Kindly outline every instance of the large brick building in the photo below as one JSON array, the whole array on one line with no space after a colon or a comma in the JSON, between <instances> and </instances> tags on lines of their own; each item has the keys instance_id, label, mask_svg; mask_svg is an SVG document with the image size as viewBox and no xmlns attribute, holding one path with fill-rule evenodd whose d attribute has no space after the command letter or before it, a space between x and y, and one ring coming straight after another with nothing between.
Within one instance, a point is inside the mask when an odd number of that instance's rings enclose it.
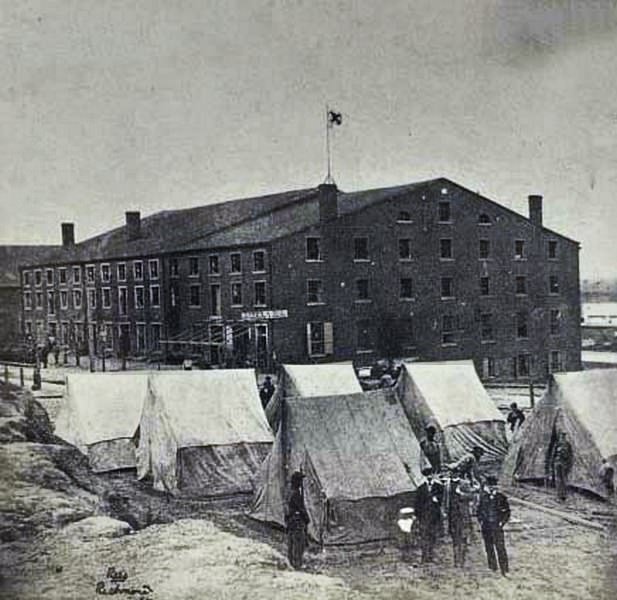
<instances>
[{"instance_id":1,"label":"large brick building","mask_svg":"<svg viewBox=\"0 0 617 600\"><path fill-rule=\"evenodd\" d=\"M64 245L49 262L23 268L24 331L50 331L62 341L89 339L98 347L102 331L111 350L143 355L160 348L205 353L211 362L249 358L294 362L345 360L366 364L385 356L412 356L422 360L473 358L483 377L511 378L544 377L549 371L580 369L579 244L542 226L542 197L530 195L528 219L445 178L396 187L350 193L340 192L334 185L189 209L161 212L141 220L139 213L127 213L126 225L75 245L71 226L64 224Z\"/></svg>"}]
</instances>

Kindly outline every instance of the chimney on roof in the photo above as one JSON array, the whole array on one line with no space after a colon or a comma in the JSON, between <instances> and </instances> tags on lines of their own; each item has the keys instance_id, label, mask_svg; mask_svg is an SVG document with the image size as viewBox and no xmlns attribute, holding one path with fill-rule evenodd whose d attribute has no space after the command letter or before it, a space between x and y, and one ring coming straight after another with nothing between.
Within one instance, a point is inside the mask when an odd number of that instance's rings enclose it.
<instances>
[{"instance_id":1,"label":"chimney on roof","mask_svg":"<svg viewBox=\"0 0 617 600\"><path fill-rule=\"evenodd\" d=\"M74 223L65 222L61 223L62 243L62 247L68 247L73 246L75 242L74 233Z\"/></svg>"},{"instance_id":2,"label":"chimney on roof","mask_svg":"<svg viewBox=\"0 0 617 600\"><path fill-rule=\"evenodd\" d=\"M318 186L319 194L319 206L320 222L323 223L338 218L338 202L337 198L338 194L338 190L335 184L331 183L324 183Z\"/></svg>"},{"instance_id":3,"label":"chimney on roof","mask_svg":"<svg viewBox=\"0 0 617 600\"><path fill-rule=\"evenodd\" d=\"M128 240L134 240L139 238L141 234L141 220L139 211L128 211L125 213L126 219L126 231Z\"/></svg>"},{"instance_id":4,"label":"chimney on roof","mask_svg":"<svg viewBox=\"0 0 617 600\"><path fill-rule=\"evenodd\" d=\"M529 218L532 223L541 227L543 223L543 197L540 195L528 195L529 207Z\"/></svg>"}]
</instances>

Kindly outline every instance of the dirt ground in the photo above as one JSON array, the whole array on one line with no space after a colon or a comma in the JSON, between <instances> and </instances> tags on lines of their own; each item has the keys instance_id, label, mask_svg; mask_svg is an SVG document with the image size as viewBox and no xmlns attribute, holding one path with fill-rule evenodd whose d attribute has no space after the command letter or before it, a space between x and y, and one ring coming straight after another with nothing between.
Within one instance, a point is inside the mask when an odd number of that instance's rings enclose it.
<instances>
[{"instance_id":1,"label":"dirt ground","mask_svg":"<svg viewBox=\"0 0 617 600\"><path fill-rule=\"evenodd\" d=\"M356 600L476 598L481 599L617 599L617 554L616 531L608 504L574 494L562 506L551 493L531 486L508 491L526 500L604 524L605 532L578 525L540 510L512 502L512 519L505 534L511 562L510 577L504 578L487 569L479 530L471 541L468 564L464 570L453 567L450 541L446 536L438 548L436 564L426 567L416 561L404 562L394 542L339 548L310 547L303 572L296 572L287 567L284 533L246 517L250 500L247 496L208 501L169 501L126 475L118 475L99 479L89 492L100 496L112 489L131 499L129 509L144 528L131 535L115 538L79 538L56 526L32 529L32 534L6 541L0 549L0 599L95 599L113 591L113 582L107 577L109 568L126 572L126 579L119 584L121 595L170 600L195 599L343 599ZM28 457L29 453L14 453L10 455ZM18 500L23 503L24 486Z\"/></svg>"}]
</instances>

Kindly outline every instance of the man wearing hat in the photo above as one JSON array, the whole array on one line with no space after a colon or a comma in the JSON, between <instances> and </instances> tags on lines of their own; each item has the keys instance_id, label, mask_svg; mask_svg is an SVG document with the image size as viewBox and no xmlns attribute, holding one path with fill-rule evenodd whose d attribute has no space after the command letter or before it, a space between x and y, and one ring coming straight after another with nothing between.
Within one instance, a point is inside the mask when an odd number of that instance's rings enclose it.
<instances>
[{"instance_id":1,"label":"man wearing hat","mask_svg":"<svg viewBox=\"0 0 617 600\"><path fill-rule=\"evenodd\" d=\"M510 517L510 509L508 501L505 495L497 490L497 479L493 476L488 476L480 496L477 514L480 524L489 568L496 572L498 565L503 577L508 574L508 558L505 545L503 527Z\"/></svg>"},{"instance_id":2,"label":"man wearing hat","mask_svg":"<svg viewBox=\"0 0 617 600\"><path fill-rule=\"evenodd\" d=\"M426 436L420 443L421 448L424 454L430 463L435 473L439 473L441 470L441 449L439 443L435 440L436 428L434 425L429 425L425 428Z\"/></svg>"},{"instance_id":3,"label":"man wearing hat","mask_svg":"<svg viewBox=\"0 0 617 600\"><path fill-rule=\"evenodd\" d=\"M310 520L305 505L303 497L303 483L304 474L299 471L295 471L291 477L291 491L289 496L285 518L288 536L288 558L291 565L294 569L300 569L302 565L302 561L303 553L307 544L307 539L306 529Z\"/></svg>"},{"instance_id":4,"label":"man wearing hat","mask_svg":"<svg viewBox=\"0 0 617 600\"><path fill-rule=\"evenodd\" d=\"M269 375L267 375L261 388L259 392L261 402L264 410L275 392L275 388Z\"/></svg>"},{"instance_id":5,"label":"man wearing hat","mask_svg":"<svg viewBox=\"0 0 617 600\"><path fill-rule=\"evenodd\" d=\"M434 560L434 550L437 540L438 534L441 529L441 504L443 496L443 486L437 481L433 479L433 469L430 467L422 469L422 474L427 480L416 490L415 503L415 514L418 520L418 525L420 538L422 557L422 563L431 562Z\"/></svg>"},{"instance_id":6,"label":"man wearing hat","mask_svg":"<svg viewBox=\"0 0 617 600\"><path fill-rule=\"evenodd\" d=\"M446 486L446 511L448 522L448 530L452 539L453 549L454 566L463 567L466 559L469 537L471 530L471 518L470 503L475 497L478 489L468 479L461 479L460 469L452 466L449 480Z\"/></svg>"},{"instance_id":7,"label":"man wearing hat","mask_svg":"<svg viewBox=\"0 0 617 600\"><path fill-rule=\"evenodd\" d=\"M482 478L479 467L479 463L484 453L484 449L478 446L474 446L471 451L465 454L457 461L453 464L449 466L450 470L455 469L459 472L460 475L481 484Z\"/></svg>"}]
</instances>

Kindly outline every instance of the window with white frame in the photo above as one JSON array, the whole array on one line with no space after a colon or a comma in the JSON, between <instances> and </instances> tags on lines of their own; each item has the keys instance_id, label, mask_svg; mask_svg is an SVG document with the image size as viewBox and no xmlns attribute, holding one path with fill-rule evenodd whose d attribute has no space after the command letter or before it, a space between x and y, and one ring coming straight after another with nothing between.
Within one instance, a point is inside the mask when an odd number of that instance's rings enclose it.
<instances>
[{"instance_id":1,"label":"window with white frame","mask_svg":"<svg viewBox=\"0 0 617 600\"><path fill-rule=\"evenodd\" d=\"M149 259L148 262L149 274L149 278L152 280L157 280L159 277L159 259Z\"/></svg>"},{"instance_id":2,"label":"window with white frame","mask_svg":"<svg viewBox=\"0 0 617 600\"><path fill-rule=\"evenodd\" d=\"M42 310L43 306L43 296L42 292L36 292L35 295L35 308L39 310Z\"/></svg>"},{"instance_id":3,"label":"window with white frame","mask_svg":"<svg viewBox=\"0 0 617 600\"><path fill-rule=\"evenodd\" d=\"M87 265L86 268L86 283L89 284L94 284L95 282L95 266L93 265Z\"/></svg>"},{"instance_id":4,"label":"window with white frame","mask_svg":"<svg viewBox=\"0 0 617 600\"><path fill-rule=\"evenodd\" d=\"M81 290L73 290L73 305L75 309L80 309L82 305L82 294Z\"/></svg>"},{"instance_id":5,"label":"window with white frame","mask_svg":"<svg viewBox=\"0 0 617 600\"><path fill-rule=\"evenodd\" d=\"M307 335L308 355L312 357L330 355L333 353L333 326L331 322L309 322L307 325Z\"/></svg>"},{"instance_id":6,"label":"window with white frame","mask_svg":"<svg viewBox=\"0 0 617 600\"><path fill-rule=\"evenodd\" d=\"M100 265L101 282L107 283L111 281L111 269L110 264L104 263Z\"/></svg>"},{"instance_id":7,"label":"window with white frame","mask_svg":"<svg viewBox=\"0 0 617 600\"><path fill-rule=\"evenodd\" d=\"M411 239L407 238L399 239L399 260L412 260L412 244Z\"/></svg>"},{"instance_id":8,"label":"window with white frame","mask_svg":"<svg viewBox=\"0 0 617 600\"><path fill-rule=\"evenodd\" d=\"M253 252L253 272L257 273L261 273L265 272L266 268L265 257L265 250L257 250Z\"/></svg>"},{"instance_id":9,"label":"window with white frame","mask_svg":"<svg viewBox=\"0 0 617 600\"><path fill-rule=\"evenodd\" d=\"M34 271L34 281L36 286L41 286L42 284L42 274L41 270L38 270Z\"/></svg>"},{"instance_id":10,"label":"window with white frame","mask_svg":"<svg viewBox=\"0 0 617 600\"><path fill-rule=\"evenodd\" d=\"M516 295L527 295L527 280L526 276L522 275L517 275L515 278L515 291Z\"/></svg>"},{"instance_id":11,"label":"window with white frame","mask_svg":"<svg viewBox=\"0 0 617 600\"><path fill-rule=\"evenodd\" d=\"M106 288L102 288L101 292L102 302L102 306L105 310L111 308L111 289L107 287Z\"/></svg>"},{"instance_id":12,"label":"window with white frame","mask_svg":"<svg viewBox=\"0 0 617 600\"><path fill-rule=\"evenodd\" d=\"M362 236L364 237L355 237L353 241L354 241L354 261L369 261L369 241L368 237Z\"/></svg>"},{"instance_id":13,"label":"window with white frame","mask_svg":"<svg viewBox=\"0 0 617 600\"><path fill-rule=\"evenodd\" d=\"M525 258L525 242L526 241L518 239L520 240L515 240L514 245L514 258L518 260L521 260Z\"/></svg>"},{"instance_id":14,"label":"window with white frame","mask_svg":"<svg viewBox=\"0 0 617 600\"><path fill-rule=\"evenodd\" d=\"M455 334L456 332L456 321L454 315L442 315L442 345L454 345L456 342Z\"/></svg>"},{"instance_id":15,"label":"window with white frame","mask_svg":"<svg viewBox=\"0 0 617 600\"><path fill-rule=\"evenodd\" d=\"M192 277L197 277L199 274L199 261L198 257L189 257L189 276Z\"/></svg>"},{"instance_id":16,"label":"window with white frame","mask_svg":"<svg viewBox=\"0 0 617 600\"><path fill-rule=\"evenodd\" d=\"M560 290L559 281L559 277L556 275L550 275L549 278L549 294L554 295L555 295L559 294Z\"/></svg>"},{"instance_id":17,"label":"window with white frame","mask_svg":"<svg viewBox=\"0 0 617 600\"><path fill-rule=\"evenodd\" d=\"M150 285L150 305L153 307L160 307L160 285Z\"/></svg>"},{"instance_id":18,"label":"window with white frame","mask_svg":"<svg viewBox=\"0 0 617 600\"><path fill-rule=\"evenodd\" d=\"M254 284L254 306L266 306L266 281L255 281Z\"/></svg>"},{"instance_id":19,"label":"window with white frame","mask_svg":"<svg viewBox=\"0 0 617 600\"><path fill-rule=\"evenodd\" d=\"M409 300L413 299L413 282L412 278L408 277L403 277L405 278L400 278L399 289L399 298L402 300Z\"/></svg>"},{"instance_id":20,"label":"window with white frame","mask_svg":"<svg viewBox=\"0 0 617 600\"><path fill-rule=\"evenodd\" d=\"M23 283L24 287L27 287L31 285L31 272L29 271L23 271L22 276Z\"/></svg>"},{"instance_id":21,"label":"window with white frame","mask_svg":"<svg viewBox=\"0 0 617 600\"><path fill-rule=\"evenodd\" d=\"M232 306L242 306L242 283L231 283L231 302Z\"/></svg>"},{"instance_id":22,"label":"window with white frame","mask_svg":"<svg viewBox=\"0 0 617 600\"><path fill-rule=\"evenodd\" d=\"M189 288L189 307L199 307L201 304L201 297L200 299L201 291L201 284L191 284Z\"/></svg>"},{"instance_id":23,"label":"window with white frame","mask_svg":"<svg viewBox=\"0 0 617 600\"><path fill-rule=\"evenodd\" d=\"M307 304L324 304L323 284L322 280L313 279L309 279L307 282Z\"/></svg>"},{"instance_id":24,"label":"window with white frame","mask_svg":"<svg viewBox=\"0 0 617 600\"><path fill-rule=\"evenodd\" d=\"M126 281L126 263L118 263L117 266L117 277L118 281Z\"/></svg>"},{"instance_id":25,"label":"window with white frame","mask_svg":"<svg viewBox=\"0 0 617 600\"><path fill-rule=\"evenodd\" d=\"M220 275L220 267L219 256L215 254L208 256L208 271L210 275Z\"/></svg>"},{"instance_id":26,"label":"window with white frame","mask_svg":"<svg viewBox=\"0 0 617 600\"><path fill-rule=\"evenodd\" d=\"M58 270L59 284L62 285L66 285L67 283L67 269L65 268L59 268Z\"/></svg>"},{"instance_id":27,"label":"window with white frame","mask_svg":"<svg viewBox=\"0 0 617 600\"><path fill-rule=\"evenodd\" d=\"M133 276L135 280L139 281L143 280L143 262L141 261L134 261L133 264Z\"/></svg>"},{"instance_id":28,"label":"window with white frame","mask_svg":"<svg viewBox=\"0 0 617 600\"><path fill-rule=\"evenodd\" d=\"M46 282L48 286L53 286L54 282L54 270L52 269L46 269Z\"/></svg>"},{"instance_id":29,"label":"window with white frame","mask_svg":"<svg viewBox=\"0 0 617 600\"><path fill-rule=\"evenodd\" d=\"M234 252L230 254L230 269L231 273L241 273L242 269L241 253Z\"/></svg>"},{"instance_id":30,"label":"window with white frame","mask_svg":"<svg viewBox=\"0 0 617 600\"><path fill-rule=\"evenodd\" d=\"M306 237L306 261L322 261L321 248L321 241L319 237Z\"/></svg>"},{"instance_id":31,"label":"window with white frame","mask_svg":"<svg viewBox=\"0 0 617 600\"><path fill-rule=\"evenodd\" d=\"M128 292L126 287L118 287L118 310L120 315L126 315L128 308Z\"/></svg>"},{"instance_id":32,"label":"window with white frame","mask_svg":"<svg viewBox=\"0 0 617 600\"><path fill-rule=\"evenodd\" d=\"M31 310L32 308L32 294L30 291L26 291L23 296L24 300L24 309L27 310Z\"/></svg>"},{"instance_id":33,"label":"window with white frame","mask_svg":"<svg viewBox=\"0 0 617 600\"><path fill-rule=\"evenodd\" d=\"M65 290L61 290L60 293L60 308L64 310L68 308L68 292Z\"/></svg>"},{"instance_id":34,"label":"window with white frame","mask_svg":"<svg viewBox=\"0 0 617 600\"><path fill-rule=\"evenodd\" d=\"M80 284L81 282L81 267L77 266L73 266L72 269L73 284Z\"/></svg>"},{"instance_id":35,"label":"window with white frame","mask_svg":"<svg viewBox=\"0 0 617 600\"><path fill-rule=\"evenodd\" d=\"M88 307L90 309L95 309L97 305L96 298L96 289L88 289L87 291Z\"/></svg>"},{"instance_id":36,"label":"window with white frame","mask_svg":"<svg viewBox=\"0 0 617 600\"><path fill-rule=\"evenodd\" d=\"M453 259L453 253L452 238L441 238L440 241L440 258L444 260L448 260Z\"/></svg>"},{"instance_id":37,"label":"window with white frame","mask_svg":"<svg viewBox=\"0 0 617 600\"><path fill-rule=\"evenodd\" d=\"M134 289L134 305L136 309L140 309L144 308L145 299L144 294L144 286L136 286Z\"/></svg>"},{"instance_id":38,"label":"window with white frame","mask_svg":"<svg viewBox=\"0 0 617 600\"><path fill-rule=\"evenodd\" d=\"M49 314L54 314L55 312L55 295L53 291L48 291L47 294L47 310Z\"/></svg>"},{"instance_id":39,"label":"window with white frame","mask_svg":"<svg viewBox=\"0 0 617 600\"><path fill-rule=\"evenodd\" d=\"M449 277L441 277L441 298L445 299L454 298L454 287L453 278L448 276Z\"/></svg>"}]
</instances>

